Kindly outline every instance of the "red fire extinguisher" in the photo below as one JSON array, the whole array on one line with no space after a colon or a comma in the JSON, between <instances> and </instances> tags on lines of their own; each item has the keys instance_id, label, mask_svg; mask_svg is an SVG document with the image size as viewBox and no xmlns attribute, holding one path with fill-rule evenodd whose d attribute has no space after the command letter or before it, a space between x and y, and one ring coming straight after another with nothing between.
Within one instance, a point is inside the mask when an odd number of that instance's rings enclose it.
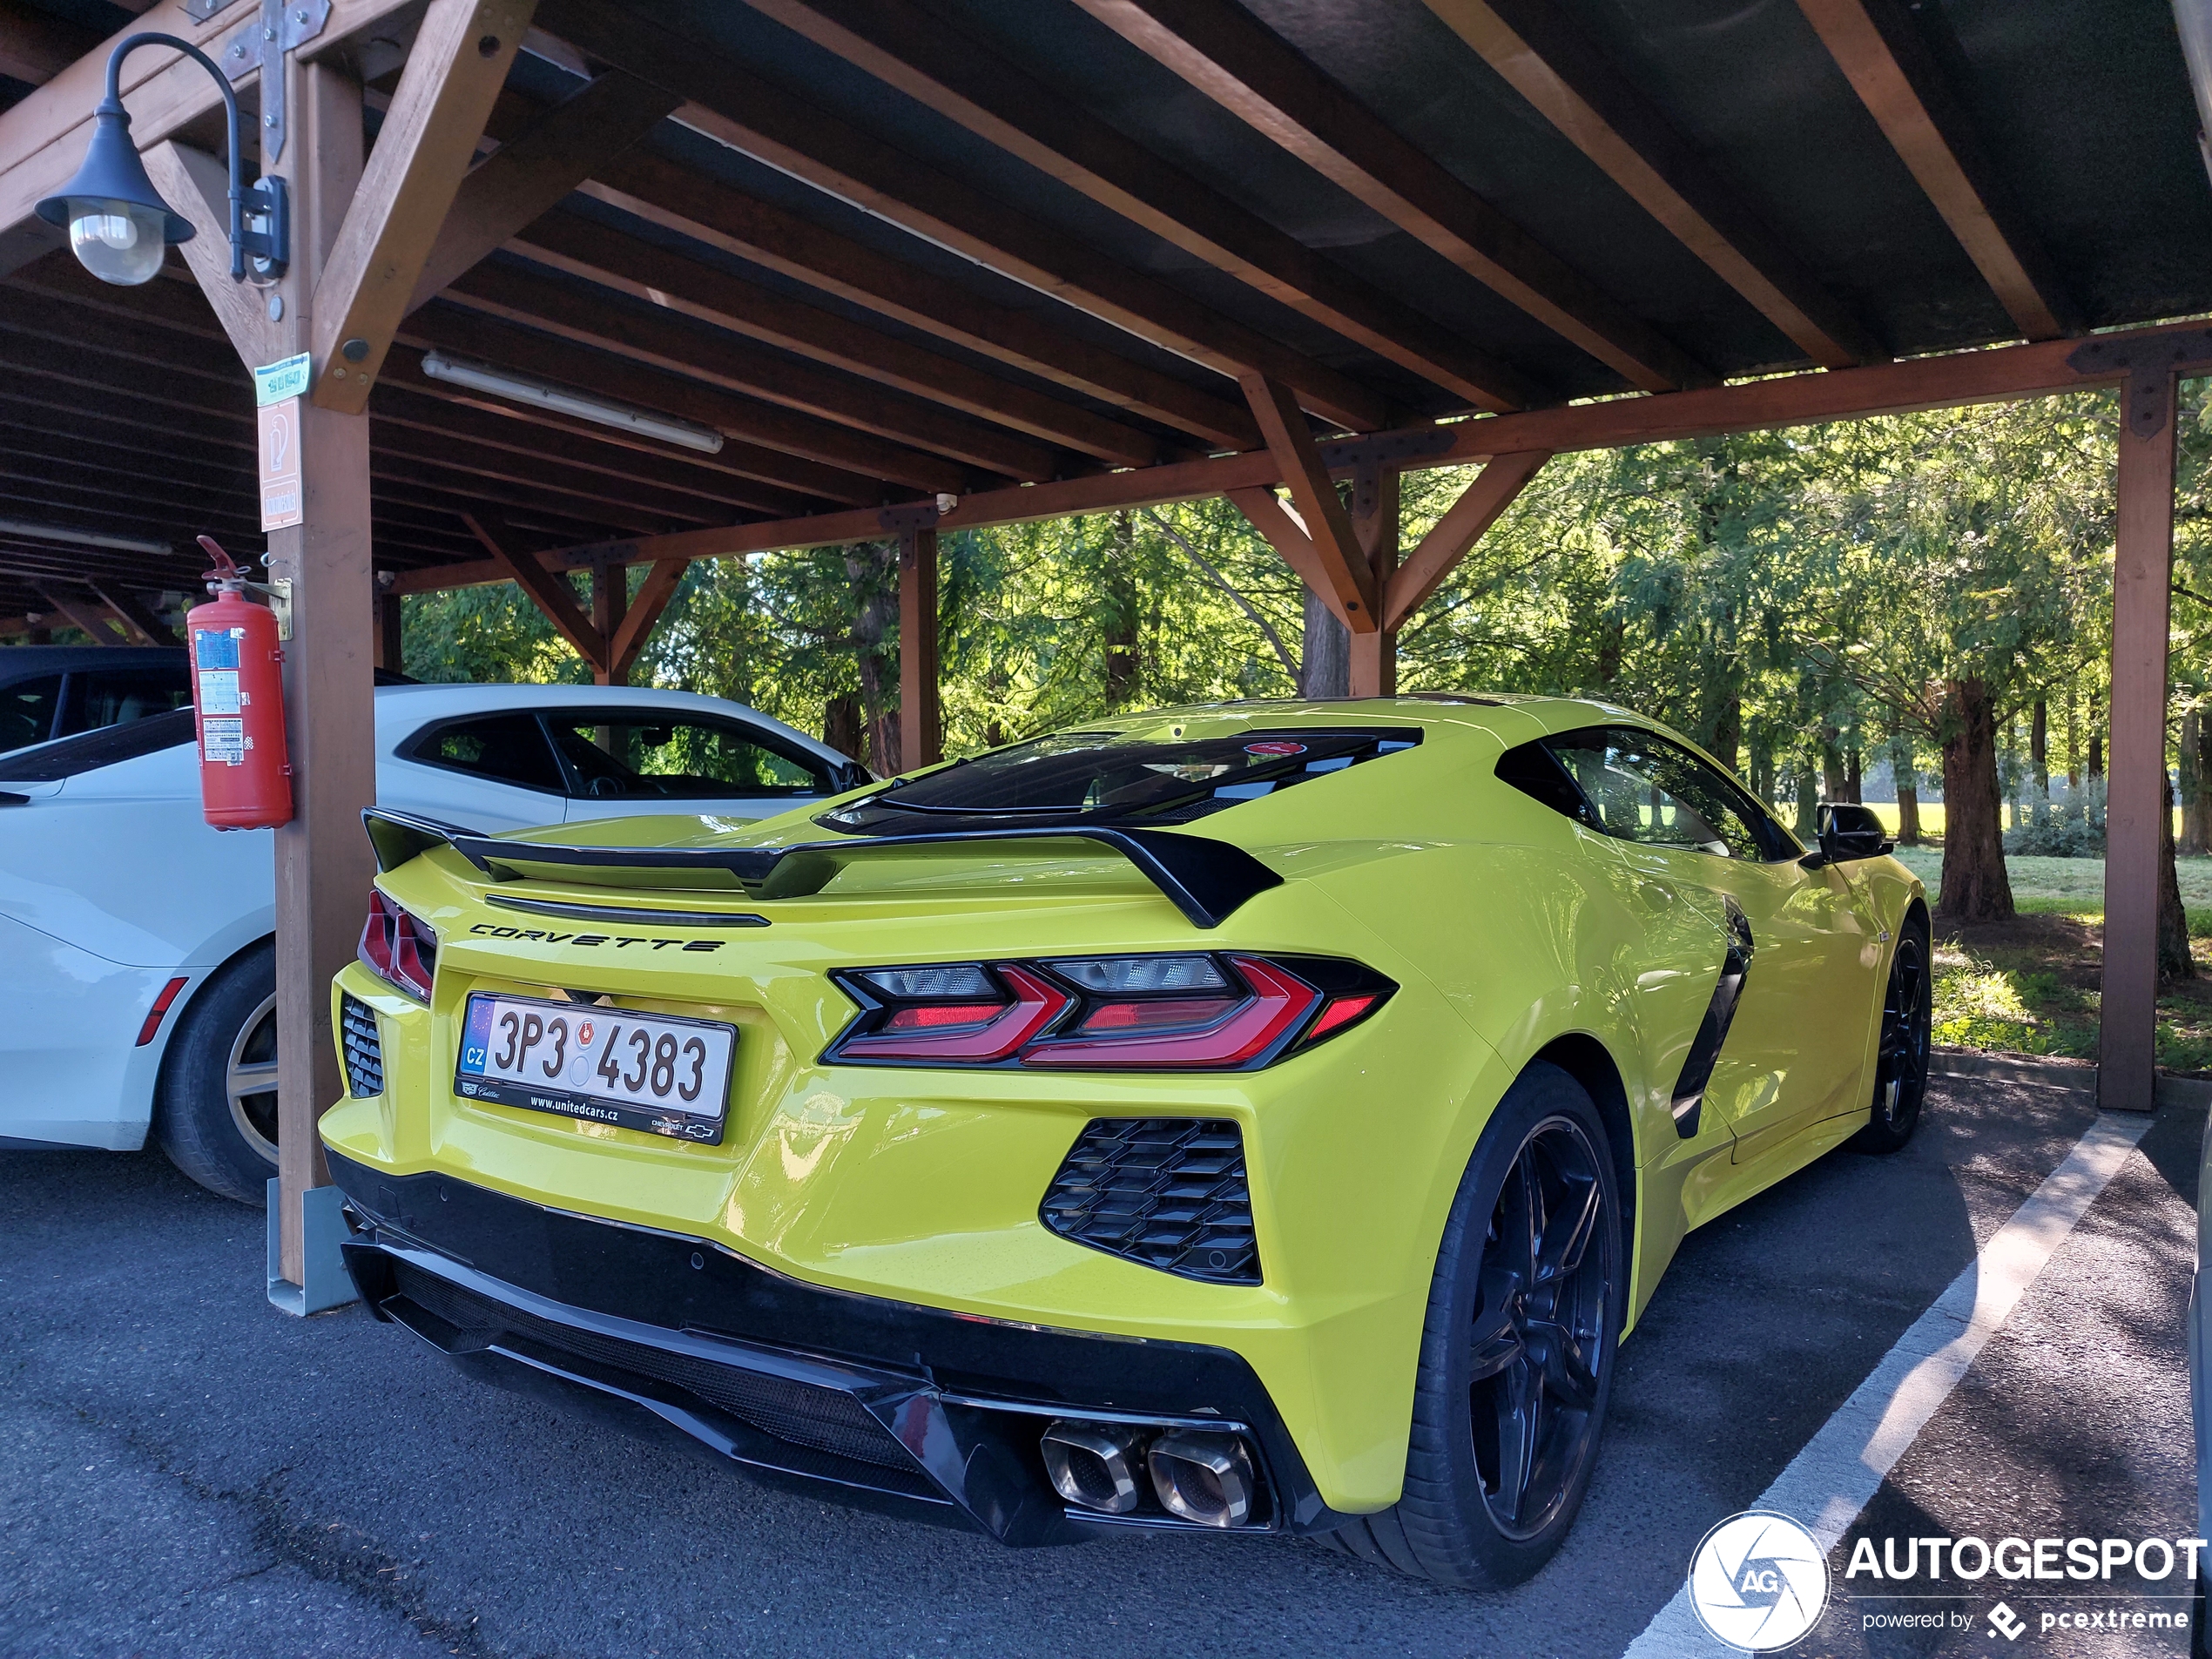
<instances>
[{"instance_id":1,"label":"red fire extinguisher","mask_svg":"<svg viewBox=\"0 0 2212 1659\"><path fill-rule=\"evenodd\" d=\"M199 750L204 817L218 829L265 828L284 825L293 816L277 625L273 611L244 597L247 577L212 538L202 535L197 540L216 563L206 577L212 601L192 609L186 618Z\"/></svg>"}]
</instances>

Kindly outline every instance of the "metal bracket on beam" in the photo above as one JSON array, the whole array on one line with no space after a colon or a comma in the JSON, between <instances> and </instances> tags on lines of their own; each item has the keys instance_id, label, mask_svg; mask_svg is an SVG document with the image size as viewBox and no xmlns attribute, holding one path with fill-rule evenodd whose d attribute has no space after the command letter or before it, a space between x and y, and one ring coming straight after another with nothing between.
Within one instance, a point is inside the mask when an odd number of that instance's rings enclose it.
<instances>
[{"instance_id":1,"label":"metal bracket on beam","mask_svg":"<svg viewBox=\"0 0 2212 1659\"><path fill-rule=\"evenodd\" d=\"M611 567L624 566L640 562L638 546L634 541L589 544L562 550L557 556L565 570L589 570L595 573Z\"/></svg>"},{"instance_id":2,"label":"metal bracket on beam","mask_svg":"<svg viewBox=\"0 0 2212 1659\"><path fill-rule=\"evenodd\" d=\"M901 536L910 531L935 528L942 516L934 500L883 508L878 514L878 521L887 533Z\"/></svg>"},{"instance_id":3,"label":"metal bracket on beam","mask_svg":"<svg viewBox=\"0 0 2212 1659\"><path fill-rule=\"evenodd\" d=\"M2067 366L2085 376L2101 376L2123 369L2128 376L2122 395L2128 427L2139 439L2156 436L2165 423L2168 403L2165 387L2172 377L2193 368L2212 371L2212 330L2189 329L2128 340L2090 339L2067 355Z\"/></svg>"},{"instance_id":4,"label":"metal bracket on beam","mask_svg":"<svg viewBox=\"0 0 2212 1659\"><path fill-rule=\"evenodd\" d=\"M1325 464L1333 472L1416 461L1447 452L1464 432L1464 425L1422 428L1321 443L1317 446Z\"/></svg>"},{"instance_id":5,"label":"metal bracket on beam","mask_svg":"<svg viewBox=\"0 0 2212 1659\"><path fill-rule=\"evenodd\" d=\"M254 69L265 69L260 84L262 171L266 173L282 154L288 129L281 57L320 34L330 16L330 0L260 0L259 17L232 37L218 57L227 76L235 82Z\"/></svg>"}]
</instances>

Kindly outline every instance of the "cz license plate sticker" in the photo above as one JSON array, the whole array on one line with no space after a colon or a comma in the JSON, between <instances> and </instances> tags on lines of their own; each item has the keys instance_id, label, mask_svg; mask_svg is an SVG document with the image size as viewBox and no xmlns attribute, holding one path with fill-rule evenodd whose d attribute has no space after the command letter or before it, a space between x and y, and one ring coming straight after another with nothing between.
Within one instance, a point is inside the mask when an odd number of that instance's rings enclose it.
<instances>
[{"instance_id":1,"label":"cz license plate sticker","mask_svg":"<svg viewBox=\"0 0 2212 1659\"><path fill-rule=\"evenodd\" d=\"M477 993L469 998L454 1089L461 1097L602 1123L697 1143L721 1143L737 1033L730 1024L620 1009Z\"/></svg>"}]
</instances>

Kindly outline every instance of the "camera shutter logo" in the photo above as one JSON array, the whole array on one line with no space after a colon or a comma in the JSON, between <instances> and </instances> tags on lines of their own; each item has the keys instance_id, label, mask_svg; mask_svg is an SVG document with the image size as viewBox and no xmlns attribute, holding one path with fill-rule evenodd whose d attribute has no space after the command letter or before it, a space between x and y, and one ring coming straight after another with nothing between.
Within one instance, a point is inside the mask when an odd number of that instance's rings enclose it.
<instances>
[{"instance_id":1,"label":"camera shutter logo","mask_svg":"<svg viewBox=\"0 0 2212 1659\"><path fill-rule=\"evenodd\" d=\"M1830 1593L1826 1553L1806 1528L1789 1517L1764 1512L1747 1512L1725 1520L1706 1534L1693 1555L1687 1584L1688 1598L1699 1621L1715 1638L1732 1648L1752 1652L1770 1652L1795 1643L1818 1622Z\"/></svg>"}]
</instances>

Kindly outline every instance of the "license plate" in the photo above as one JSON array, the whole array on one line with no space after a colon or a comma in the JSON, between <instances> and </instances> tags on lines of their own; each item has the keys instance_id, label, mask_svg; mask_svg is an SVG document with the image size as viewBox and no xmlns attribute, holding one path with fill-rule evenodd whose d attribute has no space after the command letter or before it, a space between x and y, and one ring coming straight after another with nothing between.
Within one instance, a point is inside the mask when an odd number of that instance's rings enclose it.
<instances>
[{"instance_id":1,"label":"license plate","mask_svg":"<svg viewBox=\"0 0 2212 1659\"><path fill-rule=\"evenodd\" d=\"M469 995L455 1078L455 1093L466 1098L603 1123L698 1143L721 1143L737 1030L729 1024L620 1009L483 994Z\"/></svg>"}]
</instances>

